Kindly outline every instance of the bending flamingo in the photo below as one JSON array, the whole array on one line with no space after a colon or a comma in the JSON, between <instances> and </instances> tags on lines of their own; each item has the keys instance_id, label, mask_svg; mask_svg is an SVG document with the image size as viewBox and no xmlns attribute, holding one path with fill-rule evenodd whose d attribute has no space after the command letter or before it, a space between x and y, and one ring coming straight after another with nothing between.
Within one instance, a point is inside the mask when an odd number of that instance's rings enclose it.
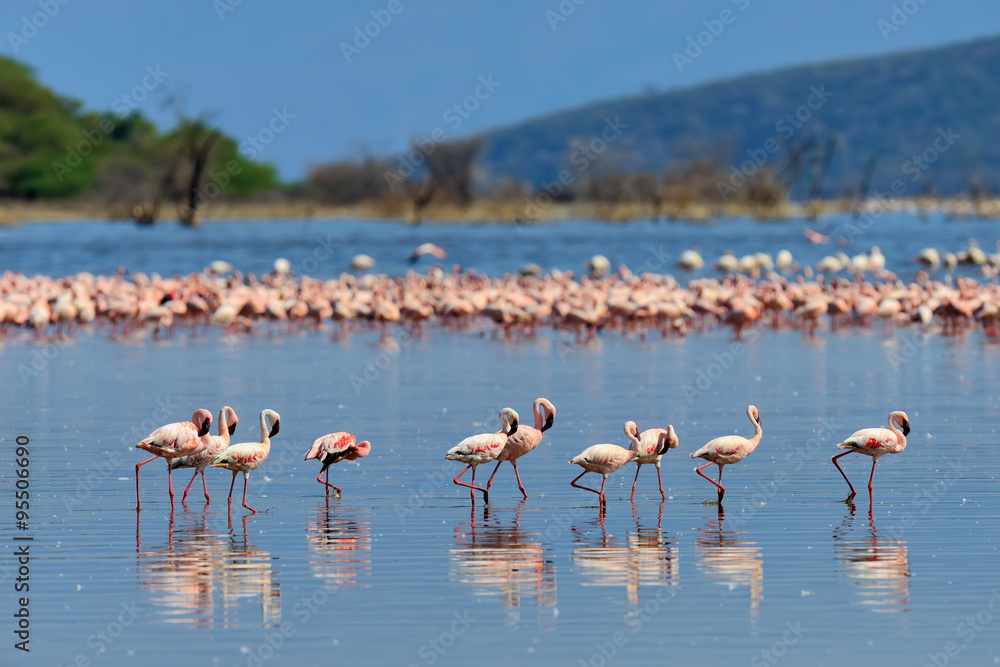
<instances>
[{"instance_id":1,"label":"bending flamingo","mask_svg":"<svg viewBox=\"0 0 1000 667\"><path fill-rule=\"evenodd\" d=\"M261 465L268 456L270 448L270 437L274 436L279 432L280 416L277 412L266 408L260 414L260 442L253 442L241 443L230 446L215 458L210 465L214 468L218 467L231 470L233 474L228 502L231 509L232 494L237 473L242 472L244 476L244 485L242 506L256 514L256 510L249 506L246 501L246 495L249 473ZM267 428L270 421L270 432Z\"/></svg>"},{"instance_id":2,"label":"bending flamingo","mask_svg":"<svg viewBox=\"0 0 1000 667\"><path fill-rule=\"evenodd\" d=\"M689 455L693 458L702 458L710 462L696 469L696 472L718 488L718 499L720 503L725 495L725 489L721 484L723 465L739 462L755 450L761 439L762 435L761 421L758 409L751 404L747 409L747 416L755 426L755 435L749 439L734 435L720 437L712 440L695 452ZM713 463L719 466L719 479L718 483L706 476L701 470Z\"/></svg>"},{"instance_id":3,"label":"bending flamingo","mask_svg":"<svg viewBox=\"0 0 1000 667\"><path fill-rule=\"evenodd\" d=\"M604 492L606 481L609 475L637 457L640 440L637 425L631 421L624 423L624 431L633 445L628 449L612 444L600 444L589 447L568 462L579 465L584 468L583 472L571 482L571 486L593 492L599 495L601 511L603 512L606 506L606 498ZM602 475L603 479L600 491L575 483L590 471Z\"/></svg>"},{"instance_id":4,"label":"bending flamingo","mask_svg":"<svg viewBox=\"0 0 1000 667\"><path fill-rule=\"evenodd\" d=\"M371 445L367 440L357 443L354 435L343 431L323 436L315 441L303 460L319 459L323 466L316 480L327 487L325 491L328 496L331 488L335 490L339 497L342 493L342 489L329 483L329 467L342 460L353 460L367 456L371 450ZM321 478L326 471L326 481L324 482Z\"/></svg>"},{"instance_id":5,"label":"bending flamingo","mask_svg":"<svg viewBox=\"0 0 1000 667\"><path fill-rule=\"evenodd\" d=\"M838 448L850 450L849 451L833 456L832 461L847 482L851 490L847 500L849 501L856 495L856 491L844 472L837 463L837 459L854 452L871 456L873 461L868 487L871 497L875 466L882 455L890 453L901 453L906 447L906 437L910 431L908 417L904 411L893 411L888 418L888 428L870 428L857 431L846 440L838 444Z\"/></svg>"},{"instance_id":6,"label":"bending flamingo","mask_svg":"<svg viewBox=\"0 0 1000 667\"><path fill-rule=\"evenodd\" d=\"M204 438L207 442L206 446L190 455L176 459L171 465L171 470L185 468L195 468L195 472L185 490L181 500L183 504L194 481L200 473L202 477L206 504L210 504L210 498L207 488L204 472L216 457L230 445L230 438L235 432L239 419L231 406L224 406L219 412L218 433L217 437L209 435Z\"/></svg>"},{"instance_id":7,"label":"bending flamingo","mask_svg":"<svg viewBox=\"0 0 1000 667\"><path fill-rule=\"evenodd\" d=\"M458 461L468 464L453 481L458 485L470 488L470 494L474 501L474 490L481 490L484 495L484 502L488 502L488 489L475 486L475 470L478 465L495 460L501 453L509 437L517 432L519 419L518 413L509 407L502 409L499 415L502 427L500 433L486 433L470 436L446 452L445 459ZM472 484L460 482L459 478L470 468L472 469Z\"/></svg>"},{"instance_id":8,"label":"bending flamingo","mask_svg":"<svg viewBox=\"0 0 1000 667\"><path fill-rule=\"evenodd\" d=\"M541 440L545 431L552 427L556 413L554 405L545 398L537 398L533 404L535 427L520 426L515 434L509 436L505 445L497 459L497 464L487 484L487 492L491 487L493 478L504 461L510 461L514 469L518 486L525 500L528 496L520 480L516 462L518 458L528 453L537 447Z\"/></svg>"},{"instance_id":9,"label":"bending flamingo","mask_svg":"<svg viewBox=\"0 0 1000 667\"><path fill-rule=\"evenodd\" d=\"M136 478L137 510L141 509L139 486L139 468L158 457L164 458L168 465L168 487L172 508L174 496L172 489L171 463L174 459L194 453L205 444L204 437L208 435L212 420L211 413L205 409L198 409L193 414L192 421L173 423L159 427L135 446L154 455L150 458L135 465Z\"/></svg>"},{"instance_id":10,"label":"bending flamingo","mask_svg":"<svg viewBox=\"0 0 1000 667\"><path fill-rule=\"evenodd\" d=\"M637 464L636 474L633 484L630 500L634 499L634 495L639 472L643 464L651 463L655 464L661 497L665 501L665 495L660 474L660 467L662 455L669 449L679 447L679 440L671 424L666 429L656 428L642 432L639 439L638 454L635 460Z\"/></svg>"}]
</instances>

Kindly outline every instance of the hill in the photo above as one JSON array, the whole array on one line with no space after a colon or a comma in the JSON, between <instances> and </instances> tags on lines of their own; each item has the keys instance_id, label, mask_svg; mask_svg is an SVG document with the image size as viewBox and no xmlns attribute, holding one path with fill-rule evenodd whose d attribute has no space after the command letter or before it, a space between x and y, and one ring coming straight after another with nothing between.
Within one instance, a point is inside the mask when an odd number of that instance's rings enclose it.
<instances>
[{"instance_id":1,"label":"hill","mask_svg":"<svg viewBox=\"0 0 1000 667\"><path fill-rule=\"evenodd\" d=\"M870 188L886 191L894 180L902 180L906 196L927 193L942 195L970 194L970 189L995 194L1000 175L1000 36L938 48L790 68L677 90L606 101L528 121L487 133L489 144L478 165L490 178L511 177L537 185L554 180L563 168L575 173L598 166L606 172L665 171L672 165L708 158L728 174L749 160L762 161L779 171L799 170L807 177L817 165L800 164L809 147L834 146L817 194L825 198L855 193L867 162L877 155ZM622 130L598 157L599 139L609 120L618 119ZM809 190L807 179L789 178L793 194L801 198Z\"/></svg>"}]
</instances>

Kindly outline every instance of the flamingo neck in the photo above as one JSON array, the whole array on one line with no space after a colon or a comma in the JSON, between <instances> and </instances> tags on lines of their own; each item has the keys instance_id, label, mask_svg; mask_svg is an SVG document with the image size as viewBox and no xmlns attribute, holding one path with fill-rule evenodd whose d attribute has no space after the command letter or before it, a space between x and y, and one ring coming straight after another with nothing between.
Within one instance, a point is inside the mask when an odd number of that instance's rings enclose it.
<instances>
[{"instance_id":1,"label":"flamingo neck","mask_svg":"<svg viewBox=\"0 0 1000 667\"><path fill-rule=\"evenodd\" d=\"M260 423L261 437L260 442L265 445L269 447L270 443L269 436L269 432L267 415L263 413L260 416Z\"/></svg>"},{"instance_id":2,"label":"flamingo neck","mask_svg":"<svg viewBox=\"0 0 1000 667\"><path fill-rule=\"evenodd\" d=\"M540 401L536 401L533 407L534 414L535 428L537 430L541 430L544 425L543 412L543 405Z\"/></svg>"},{"instance_id":3,"label":"flamingo neck","mask_svg":"<svg viewBox=\"0 0 1000 667\"><path fill-rule=\"evenodd\" d=\"M225 409L220 412L218 427L218 436L225 438L228 442L228 416Z\"/></svg>"},{"instance_id":4,"label":"flamingo neck","mask_svg":"<svg viewBox=\"0 0 1000 667\"><path fill-rule=\"evenodd\" d=\"M893 452L897 453L902 452L905 448L907 443L906 438L902 431L898 426L891 416L888 418L888 426L895 436L897 441L897 445Z\"/></svg>"}]
</instances>

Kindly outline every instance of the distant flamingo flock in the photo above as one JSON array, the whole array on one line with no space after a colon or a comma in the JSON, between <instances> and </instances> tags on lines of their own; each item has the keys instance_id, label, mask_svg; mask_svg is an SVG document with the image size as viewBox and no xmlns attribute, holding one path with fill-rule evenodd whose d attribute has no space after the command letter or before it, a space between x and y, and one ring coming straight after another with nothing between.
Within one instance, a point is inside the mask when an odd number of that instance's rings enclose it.
<instances>
[{"instance_id":1,"label":"distant flamingo flock","mask_svg":"<svg viewBox=\"0 0 1000 667\"><path fill-rule=\"evenodd\" d=\"M113 339L171 336L180 327L221 327L227 335L315 329L331 325L338 335L376 327L386 339L397 326L419 333L430 323L453 330L493 328L502 337L533 336L541 326L572 333L579 339L610 329L645 338L647 334L682 335L720 325L731 327L738 338L750 327L795 328L812 337L823 324L831 331L850 326L869 327L881 321L883 334L889 337L895 327L913 325L953 335L981 327L987 337L997 337L1000 320L1000 253L988 255L973 241L958 254L927 248L914 259L924 267L907 283L885 268L885 257L878 248L850 257L841 252L826 257L814 267L800 267L789 251L748 255L723 254L712 265L722 276L692 280L683 285L670 275L633 272L623 264L615 271L602 255L588 259L584 276L554 269L543 275L541 267L528 264L520 274L491 277L456 267L448 271L436 265L422 274L412 271L401 277L365 273L324 280L291 274L288 260L278 259L272 272L260 276L239 274L226 262L215 262L202 273L171 277L140 273L99 276L83 273L60 279L7 272L0 276L0 333L24 328L40 341L72 335L78 328L106 329ZM698 252L689 249L679 255L678 269L699 270L706 264ZM413 262L424 256L444 259L444 250L426 243L413 252ZM982 281L949 272L961 263L978 268ZM357 272L374 267L373 258L359 254L351 263ZM931 276L946 271L939 281Z\"/></svg>"},{"instance_id":2,"label":"distant flamingo flock","mask_svg":"<svg viewBox=\"0 0 1000 667\"><path fill-rule=\"evenodd\" d=\"M244 474L242 505L252 513L257 513L247 502L248 475L267 459L270 449L270 439L279 433L280 414L267 408L260 413L260 441L229 445L238 422L235 411L227 405L219 411L219 436L209 436L212 418L208 409L195 410L191 421L174 423L160 427L135 446L155 455L136 465L136 509L140 511L139 468L159 456L167 461L170 503L174 506L171 471L180 468L196 468L182 499L182 505L195 478L202 474L206 506L211 502L204 476L207 467L228 469L233 472L228 501L230 510L237 473ZM517 470L517 460L534 450L554 423L557 408L547 398L537 398L533 405L535 426L521 426L519 414L512 408L504 407L499 414L500 430L468 436L446 451L445 458L467 464L452 482L469 489L473 504L478 490L487 504L493 480L504 461L511 461L519 489L525 500L529 497ZM680 445L673 425L641 432L633 420L624 423L624 432L630 444L627 448L614 444L591 445L568 462L583 467L583 472L570 482L571 486L597 494L601 515L606 511L607 501L605 490L607 477L633 461L637 467L630 497L633 501L640 467L650 462L656 465L661 500L666 500L660 476L661 456ZM726 491L721 482L723 466L739 462L755 450L763 436L761 415L757 407L751 404L745 413L755 428L752 437L729 435L713 439L689 455L708 461L694 471L715 486L720 507ZM871 497L875 465L883 454L903 452L910 429L909 418L901 410L889 414L888 428L871 428L858 431L836 446L847 451L832 457L832 461L849 486L848 503L857 492L836 460L854 451L873 458L868 488ZM316 481L323 485L327 498L332 490L339 497L342 489L329 483L329 467L339 461L363 458L371 452L371 442L357 441L353 433L337 432L317 438L303 458L320 460L322 467ZM498 462L485 487L475 485L476 467L494 461ZM590 472L603 476L600 490L576 483ZM714 463L720 469L717 482L701 471ZM470 482L459 481L470 469L472 473Z\"/></svg>"}]
</instances>

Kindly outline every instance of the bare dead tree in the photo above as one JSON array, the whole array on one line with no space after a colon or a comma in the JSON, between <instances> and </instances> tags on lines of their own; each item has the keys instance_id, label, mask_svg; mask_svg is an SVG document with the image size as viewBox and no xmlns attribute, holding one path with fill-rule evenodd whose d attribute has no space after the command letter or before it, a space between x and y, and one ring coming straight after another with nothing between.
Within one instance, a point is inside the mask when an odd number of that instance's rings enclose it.
<instances>
[{"instance_id":1,"label":"bare dead tree","mask_svg":"<svg viewBox=\"0 0 1000 667\"><path fill-rule=\"evenodd\" d=\"M863 170L852 209L852 218L857 219L860 215L862 206L868 195L870 184L874 174L875 169L881 157L880 153L877 151L870 155Z\"/></svg>"},{"instance_id":2,"label":"bare dead tree","mask_svg":"<svg viewBox=\"0 0 1000 667\"><path fill-rule=\"evenodd\" d=\"M179 137L179 144L176 155L186 164L179 175L180 181L177 195L180 220L185 226L191 226L197 223L197 212L200 205L204 203L202 184L205 172L211 159L213 149L220 137L219 132L209 126L204 117L187 122L182 126Z\"/></svg>"},{"instance_id":3,"label":"bare dead tree","mask_svg":"<svg viewBox=\"0 0 1000 667\"><path fill-rule=\"evenodd\" d=\"M472 203L474 195L473 188L473 166L486 144L485 137L475 136L470 138L439 143L435 145L433 150L427 153L417 141L413 145L413 150L423 153L428 178L424 187L420 188L414 202L419 211L433 199L438 198L465 207Z\"/></svg>"}]
</instances>

